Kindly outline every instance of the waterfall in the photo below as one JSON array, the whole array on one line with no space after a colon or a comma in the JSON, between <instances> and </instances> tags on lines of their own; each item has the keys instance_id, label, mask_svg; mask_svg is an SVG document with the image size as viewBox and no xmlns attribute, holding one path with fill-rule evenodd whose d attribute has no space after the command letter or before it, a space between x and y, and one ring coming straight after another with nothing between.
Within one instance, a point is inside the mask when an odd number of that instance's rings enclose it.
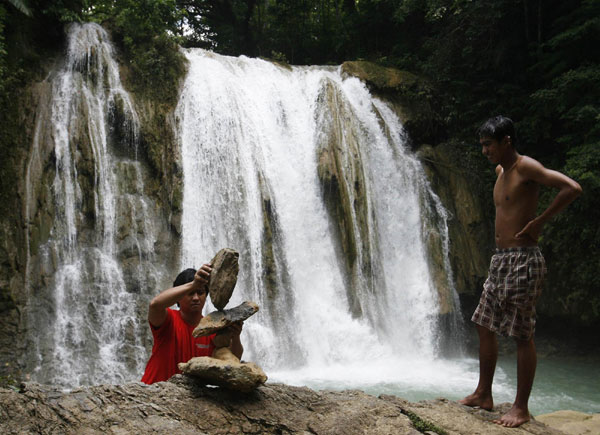
<instances>
[{"instance_id":1,"label":"waterfall","mask_svg":"<svg viewBox=\"0 0 600 435\"><path fill-rule=\"evenodd\" d=\"M182 240L167 241L158 206L146 194L147 165L138 159L139 119L132 101L122 84L107 33L97 24L71 25L65 61L46 80L47 95L39 101L31 151L26 166L24 197L25 235L28 256L25 278L28 303L22 314L29 334L21 362L34 381L70 386L140 380L152 344L146 320L148 303L177 274L156 253L157 245L181 246L180 268L198 267L225 246L240 251L240 277L229 308L245 300L257 301L261 310L244 325L245 359L259 363L272 379L318 385L318 379L363 381L368 384L397 372L414 371L415 361L435 360L440 352L440 314L455 296L448 259L447 214L431 190L419 162L407 147L401 122L387 104L373 96L359 79L343 77L338 67L282 67L263 60L222 56L198 49L185 50L190 66L175 113L183 180ZM441 257L432 262L432 249Z\"/></svg>"},{"instance_id":2,"label":"waterfall","mask_svg":"<svg viewBox=\"0 0 600 435\"><path fill-rule=\"evenodd\" d=\"M269 374L296 370L332 376L353 376L375 361L435 358L438 352L438 317L440 300L429 264L423 220L435 215L435 226L443 251L448 290L453 292L447 247L446 215L436 195L431 191L418 161L406 147L406 137L398 118L385 103L373 97L359 79L343 77L338 67L283 67L258 59L225 57L198 49L185 50L189 63L189 71L176 112L184 173L184 189L182 231L182 268L201 265L223 246L240 251L240 277L229 307L248 299L257 301L262 310L244 326L245 359L257 361Z\"/></svg>"},{"instance_id":3,"label":"waterfall","mask_svg":"<svg viewBox=\"0 0 600 435\"><path fill-rule=\"evenodd\" d=\"M46 105L40 104L26 176L26 204L27 240L29 256L25 277L28 295L25 317L29 335L24 363L34 380L71 387L90 383L113 383L138 378L144 367L146 356L146 324L140 320L140 304L144 298L137 294L156 284L160 277L152 253L157 230L152 227L150 204L143 194L142 167L137 159L138 118L127 92L123 89L113 51L106 32L97 24L72 24L69 30L66 57L61 68L47 79L50 92ZM53 204L54 217L47 241L40 246L29 246L33 241L31 225L41 213L36 198L49 196L46 204ZM45 180L42 170L44 152L54 178Z\"/></svg>"}]
</instances>

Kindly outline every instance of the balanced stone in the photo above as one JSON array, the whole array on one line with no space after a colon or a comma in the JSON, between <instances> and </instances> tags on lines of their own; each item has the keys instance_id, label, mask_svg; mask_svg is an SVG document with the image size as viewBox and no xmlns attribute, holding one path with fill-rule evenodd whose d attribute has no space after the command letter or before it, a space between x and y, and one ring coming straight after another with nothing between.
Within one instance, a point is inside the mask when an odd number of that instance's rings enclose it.
<instances>
[{"instance_id":1,"label":"balanced stone","mask_svg":"<svg viewBox=\"0 0 600 435\"><path fill-rule=\"evenodd\" d=\"M231 309L220 311L215 311L202 318L193 332L194 337L209 335L215 332L228 327L232 325L233 323L245 320L257 312L260 309L256 303L250 301L246 301L236 307Z\"/></svg>"},{"instance_id":2,"label":"balanced stone","mask_svg":"<svg viewBox=\"0 0 600 435\"><path fill-rule=\"evenodd\" d=\"M217 348L213 351L212 358L218 359L223 361L227 361L240 362L240 359L236 356L233 353L229 347L219 347L221 348Z\"/></svg>"},{"instance_id":3,"label":"balanced stone","mask_svg":"<svg viewBox=\"0 0 600 435\"><path fill-rule=\"evenodd\" d=\"M217 348L227 347L229 346L231 342L232 334L228 327L225 329L219 330L216 335L213 339L213 345Z\"/></svg>"},{"instance_id":4,"label":"balanced stone","mask_svg":"<svg viewBox=\"0 0 600 435\"><path fill-rule=\"evenodd\" d=\"M230 389L244 392L248 392L253 390L266 382L267 376L259 366L251 362L243 363L233 360L222 360L209 357L196 357L191 359L186 363L179 363L178 367L183 374L196 378L207 384L216 385Z\"/></svg>"},{"instance_id":5,"label":"balanced stone","mask_svg":"<svg viewBox=\"0 0 600 435\"><path fill-rule=\"evenodd\" d=\"M238 261L239 253L234 250L227 248L220 250L210 262L212 269L209 284L209 292L212 303L219 310L223 310L231 297L237 281L237 277L239 270L239 266Z\"/></svg>"}]
</instances>

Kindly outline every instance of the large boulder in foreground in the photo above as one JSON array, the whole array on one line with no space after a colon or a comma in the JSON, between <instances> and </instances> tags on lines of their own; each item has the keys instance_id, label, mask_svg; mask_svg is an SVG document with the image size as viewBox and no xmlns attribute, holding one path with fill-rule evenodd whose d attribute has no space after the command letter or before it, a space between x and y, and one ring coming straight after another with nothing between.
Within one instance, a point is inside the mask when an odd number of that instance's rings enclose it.
<instances>
[{"instance_id":1,"label":"large boulder in foreground","mask_svg":"<svg viewBox=\"0 0 600 435\"><path fill-rule=\"evenodd\" d=\"M491 422L500 413L485 413L443 400L411 403L394 396L373 396L359 391L319 392L303 387L295 387L278 384L266 384L248 394L204 386L183 375L175 375L170 381L147 385L138 382L121 385L103 385L81 388L65 393L60 388L26 383L19 392L0 388L0 434L38 433L43 434L118 434L141 433L176 434L341 434L348 435L403 434L418 435L426 431L431 433L509 435L540 434L564 434L534 421L515 429L503 428Z\"/></svg>"}]
</instances>

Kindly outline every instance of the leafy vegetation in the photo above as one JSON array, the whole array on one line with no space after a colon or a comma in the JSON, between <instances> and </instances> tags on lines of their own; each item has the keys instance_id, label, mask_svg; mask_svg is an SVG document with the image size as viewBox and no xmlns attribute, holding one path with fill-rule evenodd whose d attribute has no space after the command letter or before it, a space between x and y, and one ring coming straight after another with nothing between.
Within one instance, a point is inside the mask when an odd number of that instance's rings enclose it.
<instances>
[{"instance_id":1,"label":"leafy vegetation","mask_svg":"<svg viewBox=\"0 0 600 435\"><path fill-rule=\"evenodd\" d=\"M157 101L174 104L177 97L178 81L182 76L185 70L184 58L178 51L174 32L177 28L182 18L182 12L176 8L175 0L122 0L118 1L107 1L103 6L117 41L123 49L130 62L131 74L130 84L133 89L144 94Z\"/></svg>"},{"instance_id":2,"label":"leafy vegetation","mask_svg":"<svg viewBox=\"0 0 600 435\"><path fill-rule=\"evenodd\" d=\"M557 316L579 313L582 323L590 325L600 322L600 298L597 272L600 265L600 233L592 226L599 213L596 200L600 183L600 1L594 0L330 0L59 0L50 2L39 0L0 0L0 98L5 100L46 52L37 48L59 45L66 22L92 20L108 25L131 71L130 87L156 101L172 105L176 98L177 83L184 70L184 62L175 45L206 47L224 54L261 56L296 64L337 64L347 60L364 59L410 71L430 83L436 103L428 133L420 135L431 142L475 143L477 127L490 116L502 113L515 119L520 137L519 150L576 179L584 187L584 195L547 226L541 243L551 265L547 289L559 303L553 308ZM478 149L474 146L467 160L476 160ZM490 188L491 178L481 174L481 182ZM553 192L544 192L542 203L547 204ZM0 152L7 148L3 138Z\"/></svg>"},{"instance_id":3,"label":"leafy vegetation","mask_svg":"<svg viewBox=\"0 0 600 435\"><path fill-rule=\"evenodd\" d=\"M414 428L418 431L422 433L434 433L440 435L446 435L448 434L444 429L440 428L432 423L424 420L416 414L408 410L402 409L402 413L407 416L410 420Z\"/></svg>"}]
</instances>

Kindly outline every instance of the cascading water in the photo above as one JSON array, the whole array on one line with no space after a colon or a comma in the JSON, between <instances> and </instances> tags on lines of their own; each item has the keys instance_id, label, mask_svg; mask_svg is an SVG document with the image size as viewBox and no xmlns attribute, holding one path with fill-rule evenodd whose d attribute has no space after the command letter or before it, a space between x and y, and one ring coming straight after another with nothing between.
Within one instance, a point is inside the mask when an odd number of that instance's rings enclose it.
<instances>
[{"instance_id":1,"label":"cascading water","mask_svg":"<svg viewBox=\"0 0 600 435\"><path fill-rule=\"evenodd\" d=\"M191 66L176 110L184 171L183 242L183 267L198 266L224 246L240 251L240 277L230 307L246 299L258 301L261 311L245 325L246 359L258 361L273 378L293 382L318 383L317 379L352 380L355 386L379 369L379 380L416 361L436 358L438 294L432 280L423 233L423 194L440 219L442 241L447 241L446 217L437 197L431 192L417 160L405 149L403 130L395 114L382 102L372 97L364 85L355 78L344 79L337 68L307 67L283 68L262 60L221 56L195 49L185 51Z\"/></svg>"},{"instance_id":2,"label":"cascading water","mask_svg":"<svg viewBox=\"0 0 600 435\"><path fill-rule=\"evenodd\" d=\"M191 66L176 112L184 173L182 266L199 266L225 245L241 251L241 276L231 306L247 298L258 302L262 311L245 326L246 357L262 365L272 378L300 382L317 374L325 379L364 380L365 363L381 362L379 377L415 358L433 359L437 354L439 295L431 275L424 232L437 231L445 244L446 217L437 198L430 190L417 160L405 149L403 130L395 114L357 79L343 79L336 68L307 67L286 69L261 60L222 57L199 49L186 52ZM47 106L41 105L26 175L26 222L35 222L39 214L40 180L46 152L54 166L52 182L46 188L54 203L54 218L48 241L34 248L30 229L26 234L31 251L26 273L29 300L25 313L30 334L25 362L34 380L70 387L85 384L138 380L149 351L146 305L164 276L152 253L157 237L154 212L144 193L142 166L137 160L137 116L129 97L122 87L106 32L95 24L71 26L65 63L48 81L50 89ZM450 269L445 286L452 289ZM39 323L50 325L40 333Z\"/></svg>"},{"instance_id":3,"label":"cascading water","mask_svg":"<svg viewBox=\"0 0 600 435\"><path fill-rule=\"evenodd\" d=\"M137 291L157 284L159 272L153 264L152 251L156 230L152 228L148 202L144 197L140 162L125 156L136 156L138 120L129 97L121 85L118 70L106 32L96 24L75 25L69 29L67 54L62 68L49 79L51 94L47 107L40 106L26 178L27 203L25 213L28 224L35 219L36 199L44 188L53 199L55 215L48 241L39 247L34 260L30 258L27 265L26 281L29 298L25 315L30 335L25 356L28 370L36 381L68 386L96 383L112 383L139 378L145 364L146 350L142 338L146 336L146 325L140 318L140 298L135 289L127 288L123 257L138 257L137 266L129 266L129 272L138 286ZM50 161L54 160L54 178L51 185L39 187L42 148L50 148ZM29 249L30 233L28 228L27 241ZM120 157L115 156L113 150L119 150Z\"/></svg>"}]
</instances>

